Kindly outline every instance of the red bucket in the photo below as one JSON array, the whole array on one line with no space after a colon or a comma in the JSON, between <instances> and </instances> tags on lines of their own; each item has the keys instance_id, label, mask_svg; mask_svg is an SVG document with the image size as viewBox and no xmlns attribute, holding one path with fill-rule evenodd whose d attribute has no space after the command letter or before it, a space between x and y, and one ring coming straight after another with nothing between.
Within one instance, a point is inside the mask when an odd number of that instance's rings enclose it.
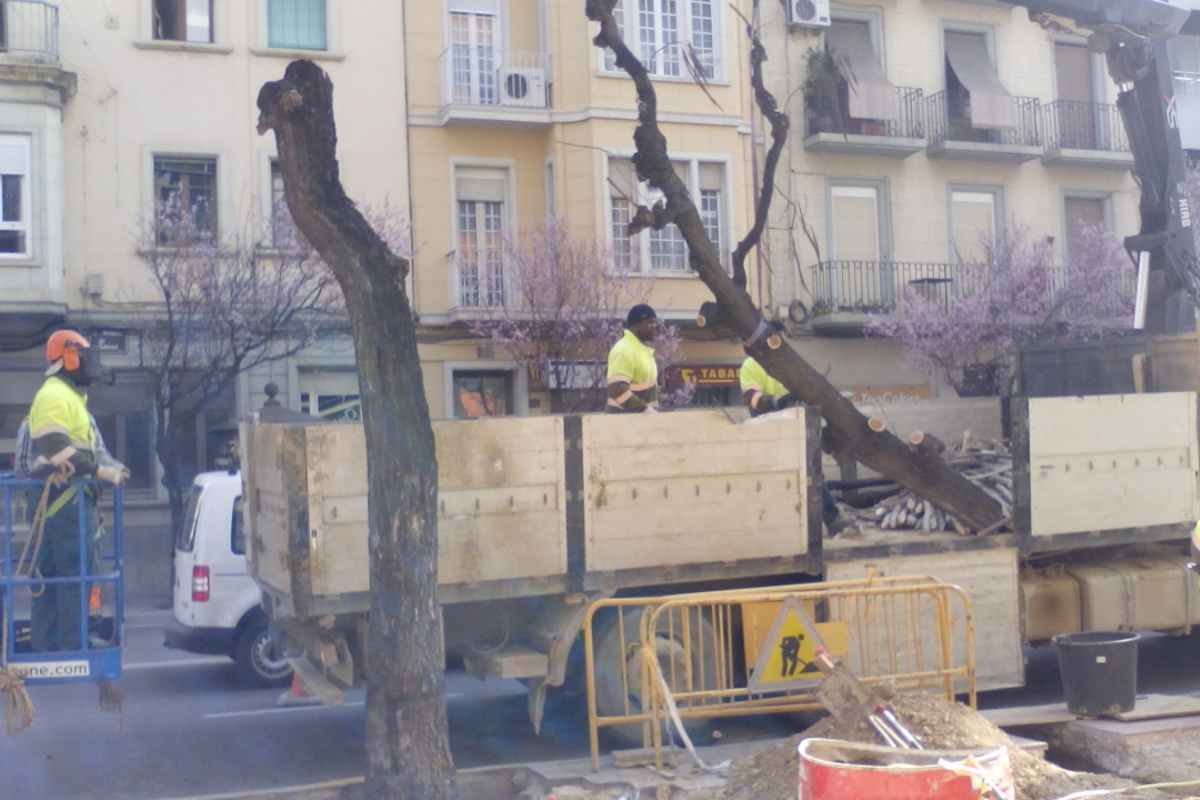
<instances>
[{"instance_id":1,"label":"red bucket","mask_svg":"<svg viewBox=\"0 0 1200 800\"><path fill-rule=\"evenodd\" d=\"M799 800L978 800L983 797L998 800L1015 800L1011 765L1006 747L981 750L913 750L827 739L811 738L799 743Z\"/></svg>"}]
</instances>

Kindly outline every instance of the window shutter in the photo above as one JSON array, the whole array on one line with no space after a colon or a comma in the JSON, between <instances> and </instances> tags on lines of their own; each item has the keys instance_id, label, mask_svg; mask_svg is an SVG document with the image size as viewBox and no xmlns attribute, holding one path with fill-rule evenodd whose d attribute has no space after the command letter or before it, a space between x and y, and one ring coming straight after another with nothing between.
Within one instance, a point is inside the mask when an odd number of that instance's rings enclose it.
<instances>
[{"instance_id":1,"label":"window shutter","mask_svg":"<svg viewBox=\"0 0 1200 800\"><path fill-rule=\"evenodd\" d=\"M699 185L698 189L702 191L706 190L721 191L723 188L724 170L724 165L718 163L707 162L699 164Z\"/></svg>"},{"instance_id":2,"label":"window shutter","mask_svg":"<svg viewBox=\"0 0 1200 800\"><path fill-rule=\"evenodd\" d=\"M611 195L616 196L624 195L630 200L636 202L637 197L636 192L637 178L631 160L627 158L610 158L608 166L609 172L609 179L611 183L609 191Z\"/></svg>"},{"instance_id":3,"label":"window shutter","mask_svg":"<svg viewBox=\"0 0 1200 800\"><path fill-rule=\"evenodd\" d=\"M11 175L25 175L27 171L28 153L27 148L23 143L9 142L0 142L0 174Z\"/></svg>"},{"instance_id":4,"label":"window shutter","mask_svg":"<svg viewBox=\"0 0 1200 800\"><path fill-rule=\"evenodd\" d=\"M462 201L504 202L506 193L505 176L503 172L499 170L480 168L457 168L456 173L456 199Z\"/></svg>"}]
</instances>

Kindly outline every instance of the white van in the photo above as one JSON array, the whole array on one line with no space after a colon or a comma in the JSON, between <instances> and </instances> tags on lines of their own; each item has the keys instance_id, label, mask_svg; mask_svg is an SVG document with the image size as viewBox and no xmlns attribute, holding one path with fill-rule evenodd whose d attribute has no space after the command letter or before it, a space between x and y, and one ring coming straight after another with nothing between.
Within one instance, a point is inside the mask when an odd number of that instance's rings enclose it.
<instances>
[{"instance_id":1,"label":"white van","mask_svg":"<svg viewBox=\"0 0 1200 800\"><path fill-rule=\"evenodd\" d=\"M261 607L261 592L247 571L241 501L242 484L239 473L205 472L195 478L185 520L174 546L173 617L165 629L165 645L190 652L227 655L235 661L240 675L247 683L258 686L280 686L288 684L293 670L286 660L277 657L268 632L268 620Z\"/></svg>"}]
</instances>

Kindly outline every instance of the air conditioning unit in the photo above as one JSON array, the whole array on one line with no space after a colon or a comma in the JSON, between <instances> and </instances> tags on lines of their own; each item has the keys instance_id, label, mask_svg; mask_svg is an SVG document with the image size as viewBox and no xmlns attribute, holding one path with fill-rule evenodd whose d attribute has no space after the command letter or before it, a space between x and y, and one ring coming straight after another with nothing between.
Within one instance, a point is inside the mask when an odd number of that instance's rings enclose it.
<instances>
[{"instance_id":1,"label":"air conditioning unit","mask_svg":"<svg viewBox=\"0 0 1200 800\"><path fill-rule=\"evenodd\" d=\"M545 71L538 67L514 67L503 67L498 70L498 86L501 105L537 108L543 108L547 105L546 98L546 80Z\"/></svg>"},{"instance_id":2,"label":"air conditioning unit","mask_svg":"<svg viewBox=\"0 0 1200 800\"><path fill-rule=\"evenodd\" d=\"M830 14L830 0L785 0L787 7L788 24L796 26L814 28L829 27L831 23Z\"/></svg>"}]
</instances>

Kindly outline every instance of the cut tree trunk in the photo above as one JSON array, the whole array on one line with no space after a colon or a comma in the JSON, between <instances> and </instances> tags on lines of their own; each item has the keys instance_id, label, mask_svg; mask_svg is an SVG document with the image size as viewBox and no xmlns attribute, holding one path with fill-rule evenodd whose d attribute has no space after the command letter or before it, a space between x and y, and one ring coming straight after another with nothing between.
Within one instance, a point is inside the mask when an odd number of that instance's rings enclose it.
<instances>
[{"instance_id":1,"label":"cut tree trunk","mask_svg":"<svg viewBox=\"0 0 1200 800\"><path fill-rule=\"evenodd\" d=\"M408 262L392 253L347 197L339 180L331 80L309 60L289 64L282 81L265 83L258 96L260 134L274 129L288 207L298 228L334 272L345 297L354 338L367 450L371 604L367 651L366 749L369 767L363 794L373 800L449 800L456 795L448 743L441 611L437 599L437 467L432 430L422 382L413 315L405 290Z\"/></svg>"},{"instance_id":2,"label":"cut tree trunk","mask_svg":"<svg viewBox=\"0 0 1200 800\"><path fill-rule=\"evenodd\" d=\"M672 167L665 137L657 125L657 95L646 68L628 48L612 15L615 0L586 0L586 15L601 26L594 43L613 50L617 65L632 77L637 93L638 124L633 134L636 150L633 161L638 177L663 193L665 200L651 209L640 207L630 227L630 236L648 227L659 229L673 223L678 226L689 250L689 265L707 285L724 314L724 323L743 340L745 350L802 402L820 408L827 426L823 440L825 449L841 459L854 458L945 509L970 528L983 529L1001 520L1001 506L982 490L945 465L941 459L916 452L891 433L872 431L866 418L831 383L770 330L748 295L739 289L724 270L708 238L697 209L687 189ZM752 62L752 70L761 70L761 62Z\"/></svg>"}]
</instances>

